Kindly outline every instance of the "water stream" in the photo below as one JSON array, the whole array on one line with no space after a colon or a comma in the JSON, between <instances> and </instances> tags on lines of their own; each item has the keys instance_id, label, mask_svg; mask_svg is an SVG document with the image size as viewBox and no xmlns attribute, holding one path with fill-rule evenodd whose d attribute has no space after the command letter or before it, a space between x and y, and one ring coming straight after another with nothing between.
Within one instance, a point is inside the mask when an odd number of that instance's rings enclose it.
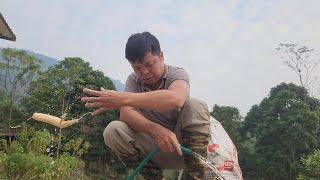
<instances>
[{"instance_id":1,"label":"water stream","mask_svg":"<svg viewBox=\"0 0 320 180\"><path fill-rule=\"evenodd\" d=\"M205 158L199 154L194 152L191 153L198 159L204 163L212 170L214 174L209 176L213 176L209 178L211 179L212 177L215 180L225 180L225 178L221 176L219 172L218 171L217 167L212 163L210 162Z\"/></svg>"}]
</instances>

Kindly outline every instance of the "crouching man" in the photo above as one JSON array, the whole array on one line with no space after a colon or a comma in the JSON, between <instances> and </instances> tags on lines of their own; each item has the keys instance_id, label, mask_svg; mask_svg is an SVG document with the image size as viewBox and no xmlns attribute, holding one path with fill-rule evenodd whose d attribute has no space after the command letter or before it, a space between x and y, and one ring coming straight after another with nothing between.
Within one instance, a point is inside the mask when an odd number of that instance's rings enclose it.
<instances>
[{"instance_id":1,"label":"crouching man","mask_svg":"<svg viewBox=\"0 0 320 180\"><path fill-rule=\"evenodd\" d=\"M103 133L105 144L118 154L125 165L129 168L135 168L146 156L150 152L157 147L161 148L161 153L157 154L153 159L144 169L140 174L146 179L151 180L163 179L162 169L185 169L182 177L187 180L200 179L204 179L205 165L194 157L181 152L180 146L186 146L206 158L207 146L210 139L209 120L209 112L206 104L196 99L189 97L190 86L188 74L184 69L168 65L164 63L164 56L157 38L148 32L134 34L130 36L126 44L125 53L126 58L132 67L134 72L128 76L125 87L125 92L119 92L102 89L99 91L88 89L84 89L85 93L93 97L85 97L81 99L86 103L85 107L94 107L99 108L93 113L96 115L111 109L115 109L120 108L120 121L113 121L106 127Z\"/></svg>"}]
</instances>

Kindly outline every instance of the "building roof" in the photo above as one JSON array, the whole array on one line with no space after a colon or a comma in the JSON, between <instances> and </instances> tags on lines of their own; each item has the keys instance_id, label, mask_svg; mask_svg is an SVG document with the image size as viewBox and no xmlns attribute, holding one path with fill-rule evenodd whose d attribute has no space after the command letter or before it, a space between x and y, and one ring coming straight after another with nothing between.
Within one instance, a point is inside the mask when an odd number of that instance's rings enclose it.
<instances>
[{"instance_id":1,"label":"building roof","mask_svg":"<svg viewBox=\"0 0 320 180\"><path fill-rule=\"evenodd\" d=\"M21 129L20 127L16 128L14 128L10 127L10 134L9 131L9 127L8 125L4 123L0 123L0 137L3 136L16 136L19 132Z\"/></svg>"},{"instance_id":2,"label":"building roof","mask_svg":"<svg viewBox=\"0 0 320 180\"><path fill-rule=\"evenodd\" d=\"M15 35L12 31L7 23L1 13L0 14L0 38L12 41L15 41L16 40L16 36Z\"/></svg>"}]
</instances>

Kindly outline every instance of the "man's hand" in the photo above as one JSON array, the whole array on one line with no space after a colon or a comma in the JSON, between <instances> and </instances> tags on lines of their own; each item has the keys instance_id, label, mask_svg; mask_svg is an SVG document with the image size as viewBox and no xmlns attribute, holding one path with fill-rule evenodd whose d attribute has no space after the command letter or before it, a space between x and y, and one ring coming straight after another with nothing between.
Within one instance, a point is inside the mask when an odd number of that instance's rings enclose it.
<instances>
[{"instance_id":1,"label":"man's hand","mask_svg":"<svg viewBox=\"0 0 320 180\"><path fill-rule=\"evenodd\" d=\"M181 146L177 139L176 135L172 132L159 124L155 124L150 133L150 134L156 141L156 142L160 148L163 152L171 152L175 151L178 155L182 156Z\"/></svg>"},{"instance_id":2,"label":"man's hand","mask_svg":"<svg viewBox=\"0 0 320 180\"><path fill-rule=\"evenodd\" d=\"M80 101L86 102L85 107L99 108L97 110L93 112L94 116L98 115L106 111L114 109L117 109L124 105L124 103L125 93L121 93L116 91L110 90L108 90L101 88L101 91L91 90L93 89L84 88L83 91L85 93L89 96L92 96L90 97L83 97Z\"/></svg>"}]
</instances>

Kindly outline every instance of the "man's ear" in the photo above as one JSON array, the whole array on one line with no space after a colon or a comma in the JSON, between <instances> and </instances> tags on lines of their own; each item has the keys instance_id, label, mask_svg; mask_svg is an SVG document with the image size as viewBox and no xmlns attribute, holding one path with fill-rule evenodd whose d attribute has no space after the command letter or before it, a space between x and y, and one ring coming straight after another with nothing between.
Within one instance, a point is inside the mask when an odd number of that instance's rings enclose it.
<instances>
[{"instance_id":1,"label":"man's ear","mask_svg":"<svg viewBox=\"0 0 320 180\"><path fill-rule=\"evenodd\" d=\"M164 55L162 51L161 51L159 55L161 61L163 62L164 60Z\"/></svg>"}]
</instances>

